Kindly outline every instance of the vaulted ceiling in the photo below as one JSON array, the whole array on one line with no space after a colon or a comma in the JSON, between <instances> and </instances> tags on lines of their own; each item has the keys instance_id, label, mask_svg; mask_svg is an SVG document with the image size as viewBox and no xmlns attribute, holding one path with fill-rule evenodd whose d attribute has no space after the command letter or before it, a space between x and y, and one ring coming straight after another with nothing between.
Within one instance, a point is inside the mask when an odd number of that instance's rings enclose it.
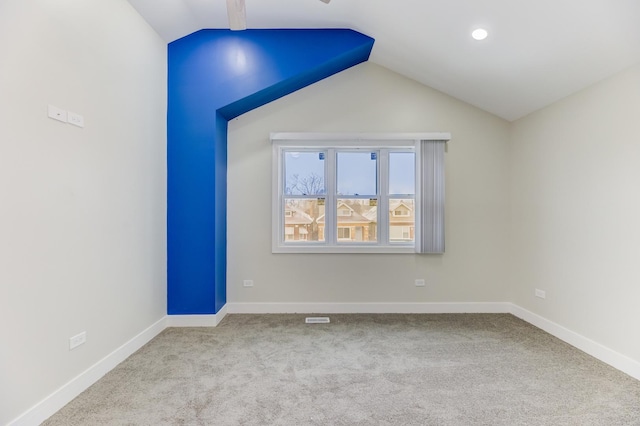
<instances>
[{"instance_id":1,"label":"vaulted ceiling","mask_svg":"<svg viewBox=\"0 0 640 426\"><path fill-rule=\"evenodd\" d=\"M332 0L329 4L316 0L245 0L248 28L352 28L376 39L370 60L376 63L510 121L517 119L613 74L640 62L640 0ZM128 0L160 35L168 43L203 28L229 28L225 0ZM476 41L471 36L471 31L480 26L490 33L484 41Z\"/></svg>"}]
</instances>

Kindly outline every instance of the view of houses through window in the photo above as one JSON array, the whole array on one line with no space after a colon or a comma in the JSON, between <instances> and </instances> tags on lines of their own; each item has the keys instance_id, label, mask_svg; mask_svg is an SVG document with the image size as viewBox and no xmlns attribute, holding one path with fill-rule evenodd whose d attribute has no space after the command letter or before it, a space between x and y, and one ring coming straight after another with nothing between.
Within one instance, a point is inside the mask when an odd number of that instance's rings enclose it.
<instances>
[{"instance_id":1,"label":"view of houses through window","mask_svg":"<svg viewBox=\"0 0 640 426\"><path fill-rule=\"evenodd\" d=\"M317 199L286 199L284 224L285 241L325 241L325 206L319 204ZM369 200L359 200L339 199L337 207L337 239L341 242L364 242L377 241L377 230L378 218L377 206L368 206ZM415 233L414 199L395 199L389 201L389 241L394 242L403 242L414 241Z\"/></svg>"},{"instance_id":2,"label":"view of houses through window","mask_svg":"<svg viewBox=\"0 0 640 426\"><path fill-rule=\"evenodd\" d=\"M413 243L415 238L415 152L386 149L368 150L331 149L306 151L290 150L284 151L283 202L284 242L323 242L327 240L328 223L333 223L334 229L333 237L337 243L376 243L380 237L379 222L384 215L386 243ZM332 155L335 159L330 168L325 163L328 155ZM327 204L334 207L332 218L327 218ZM387 207L387 214L381 215L378 209L383 205ZM381 176L380 160L384 162L384 176ZM326 176L331 176L334 181L328 186ZM327 186L334 188L334 194L328 194ZM330 203L326 202L328 196L333 196ZM381 187L387 190L382 192Z\"/></svg>"}]
</instances>

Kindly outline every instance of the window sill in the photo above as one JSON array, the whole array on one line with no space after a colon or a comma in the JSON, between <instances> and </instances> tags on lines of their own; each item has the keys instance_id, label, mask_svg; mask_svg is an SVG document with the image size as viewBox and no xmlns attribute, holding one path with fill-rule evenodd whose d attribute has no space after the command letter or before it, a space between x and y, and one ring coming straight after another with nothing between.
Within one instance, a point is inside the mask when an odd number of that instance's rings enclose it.
<instances>
[{"instance_id":1,"label":"window sill","mask_svg":"<svg viewBox=\"0 0 640 426\"><path fill-rule=\"evenodd\" d=\"M415 247L411 246L336 246L330 247L303 245L297 245L295 246L278 246L272 247L272 253L277 254L285 253L290 254L416 254Z\"/></svg>"}]
</instances>

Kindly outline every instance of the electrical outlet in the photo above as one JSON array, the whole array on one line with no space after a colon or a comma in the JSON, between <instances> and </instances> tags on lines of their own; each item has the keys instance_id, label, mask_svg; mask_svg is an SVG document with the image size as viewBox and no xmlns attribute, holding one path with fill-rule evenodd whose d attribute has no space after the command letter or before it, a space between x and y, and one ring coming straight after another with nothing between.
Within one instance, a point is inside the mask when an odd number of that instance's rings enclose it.
<instances>
[{"instance_id":1,"label":"electrical outlet","mask_svg":"<svg viewBox=\"0 0 640 426\"><path fill-rule=\"evenodd\" d=\"M70 124L80 127L84 127L84 119L82 115L68 111L67 118L67 122Z\"/></svg>"},{"instance_id":2,"label":"electrical outlet","mask_svg":"<svg viewBox=\"0 0 640 426\"><path fill-rule=\"evenodd\" d=\"M253 287L254 285L254 281L252 280L244 280L243 282L243 286L246 287Z\"/></svg>"},{"instance_id":3,"label":"electrical outlet","mask_svg":"<svg viewBox=\"0 0 640 426\"><path fill-rule=\"evenodd\" d=\"M546 299L546 292L542 290L539 289L535 289L535 296L544 299Z\"/></svg>"},{"instance_id":4,"label":"electrical outlet","mask_svg":"<svg viewBox=\"0 0 640 426\"><path fill-rule=\"evenodd\" d=\"M86 341L86 332L83 332L79 334L74 336L69 339L69 349L71 350L85 343Z\"/></svg>"},{"instance_id":5,"label":"electrical outlet","mask_svg":"<svg viewBox=\"0 0 640 426\"><path fill-rule=\"evenodd\" d=\"M426 285L425 280L423 279L416 279L415 282L415 286L418 287L425 287Z\"/></svg>"}]
</instances>

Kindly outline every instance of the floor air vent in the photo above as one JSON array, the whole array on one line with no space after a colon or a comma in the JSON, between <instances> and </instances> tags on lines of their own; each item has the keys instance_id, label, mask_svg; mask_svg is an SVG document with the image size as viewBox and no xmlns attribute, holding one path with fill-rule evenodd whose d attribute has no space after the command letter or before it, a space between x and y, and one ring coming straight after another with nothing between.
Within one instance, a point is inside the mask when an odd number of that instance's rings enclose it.
<instances>
[{"instance_id":1,"label":"floor air vent","mask_svg":"<svg viewBox=\"0 0 640 426\"><path fill-rule=\"evenodd\" d=\"M305 323L310 324L319 324L330 323L330 318L328 317L306 317L305 322Z\"/></svg>"}]
</instances>

